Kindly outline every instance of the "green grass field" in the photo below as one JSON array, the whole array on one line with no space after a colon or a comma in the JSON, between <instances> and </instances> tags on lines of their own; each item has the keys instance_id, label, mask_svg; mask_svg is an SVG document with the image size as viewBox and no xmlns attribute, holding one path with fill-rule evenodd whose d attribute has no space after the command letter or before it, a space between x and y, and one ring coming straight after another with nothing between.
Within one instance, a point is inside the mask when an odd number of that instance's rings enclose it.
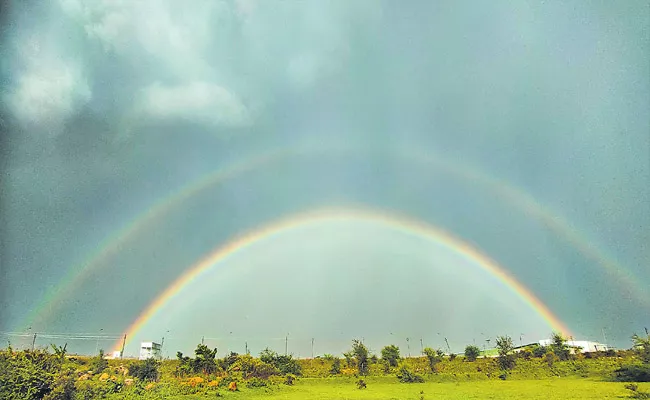
<instances>
[{"instance_id":1,"label":"green grass field","mask_svg":"<svg viewBox=\"0 0 650 400\"><path fill-rule=\"evenodd\" d=\"M271 389L251 389L243 388L238 392L219 391L226 399L285 399L289 400L316 399L417 399L542 399L546 400L565 399L615 399L628 398L630 393L622 383L604 382L586 379L562 378L537 380L489 381L474 381L458 383L440 383L428 382L420 384L401 384L390 378L371 378L366 379L368 385L367 389L356 389L355 379L327 378L312 378L302 379L292 387L282 386ZM169 397L173 399L201 399L216 398L215 394L191 395ZM639 389L650 390L650 384L640 384Z\"/></svg>"}]
</instances>

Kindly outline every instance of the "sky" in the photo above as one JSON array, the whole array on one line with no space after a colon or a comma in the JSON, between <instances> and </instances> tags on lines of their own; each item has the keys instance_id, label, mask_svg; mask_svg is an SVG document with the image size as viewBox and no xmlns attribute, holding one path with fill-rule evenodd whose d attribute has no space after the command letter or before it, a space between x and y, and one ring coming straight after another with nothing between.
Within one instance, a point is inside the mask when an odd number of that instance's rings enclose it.
<instances>
[{"instance_id":1,"label":"sky","mask_svg":"<svg viewBox=\"0 0 650 400\"><path fill-rule=\"evenodd\" d=\"M229 242L284 218L319 209L365 210L399 216L447 232L490 259L533 294L579 338L603 341L627 349L632 334L650 326L650 10L647 2L567 1L356 1L286 2L244 0L222 1L94 1L60 0L49 2L10 2L4 7L0 44L1 107L0 332L16 344L27 339L5 333L108 336L100 341L71 339L72 351L87 352L109 347L162 292L200 260ZM317 353L345 351L353 338L363 338L375 352L391 341L417 354L419 343L444 348L446 336L454 350L503 334L531 342L547 337L553 328L512 290L450 247L417 235L406 235L391 225L351 218L345 221L313 221L252 243L190 283L128 339L127 354L136 354L139 341L167 337L168 352L190 351L203 336L218 348L242 352L246 342L254 353L269 345L281 352L288 336L295 355L309 356L313 337Z\"/></svg>"}]
</instances>

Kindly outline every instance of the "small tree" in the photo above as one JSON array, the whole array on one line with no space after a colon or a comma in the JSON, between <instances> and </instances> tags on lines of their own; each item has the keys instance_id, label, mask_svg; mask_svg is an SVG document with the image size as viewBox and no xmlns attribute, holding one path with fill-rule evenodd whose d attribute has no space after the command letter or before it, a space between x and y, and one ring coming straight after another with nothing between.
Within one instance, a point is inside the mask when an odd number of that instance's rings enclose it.
<instances>
[{"instance_id":1,"label":"small tree","mask_svg":"<svg viewBox=\"0 0 650 400\"><path fill-rule=\"evenodd\" d=\"M650 334L646 337L642 337L636 334L635 333L632 337L633 342L635 351L643 363L650 364Z\"/></svg>"},{"instance_id":2,"label":"small tree","mask_svg":"<svg viewBox=\"0 0 650 400\"><path fill-rule=\"evenodd\" d=\"M367 347L360 341L355 339L352 345L352 351L351 351L354 356L357 365L358 371L360 375L367 375L369 368L368 358L369 354Z\"/></svg>"},{"instance_id":3,"label":"small tree","mask_svg":"<svg viewBox=\"0 0 650 400\"><path fill-rule=\"evenodd\" d=\"M569 360L570 351L569 347L566 343L566 340L560 332L553 332L552 334L550 347L553 352L559 360Z\"/></svg>"},{"instance_id":4,"label":"small tree","mask_svg":"<svg viewBox=\"0 0 650 400\"><path fill-rule=\"evenodd\" d=\"M426 357L428 361L431 372L436 372L436 368L437 364L441 362L445 353L440 349L435 350L429 347L423 349L423 353Z\"/></svg>"},{"instance_id":5,"label":"small tree","mask_svg":"<svg viewBox=\"0 0 650 400\"><path fill-rule=\"evenodd\" d=\"M341 373L341 363L339 358L334 358L333 363L332 361L332 366L330 370L330 374L335 375L337 375Z\"/></svg>"},{"instance_id":6,"label":"small tree","mask_svg":"<svg viewBox=\"0 0 650 400\"><path fill-rule=\"evenodd\" d=\"M130 376L137 378L144 381L157 381L159 374L159 362L152 358L148 358L148 359L141 361L135 363L129 366L128 372Z\"/></svg>"},{"instance_id":7,"label":"small tree","mask_svg":"<svg viewBox=\"0 0 650 400\"><path fill-rule=\"evenodd\" d=\"M217 368L217 364L215 359L217 352L217 347L212 350L207 346L203 344L199 344L195 350L195 358L191 362L193 372L198 373L210 374L216 372Z\"/></svg>"},{"instance_id":8,"label":"small tree","mask_svg":"<svg viewBox=\"0 0 650 400\"><path fill-rule=\"evenodd\" d=\"M381 358L388 363L390 367L396 367L400 358L400 351L398 347L394 345L390 345L384 347L381 351Z\"/></svg>"},{"instance_id":9,"label":"small tree","mask_svg":"<svg viewBox=\"0 0 650 400\"><path fill-rule=\"evenodd\" d=\"M532 355L537 358L541 358L544 357L547 352L547 348L546 346L542 346L538 344L535 344L531 347Z\"/></svg>"},{"instance_id":10,"label":"small tree","mask_svg":"<svg viewBox=\"0 0 650 400\"><path fill-rule=\"evenodd\" d=\"M473 362L477 359L480 354L480 350L477 346L473 345L467 345L465 349L465 357L467 361Z\"/></svg>"},{"instance_id":11,"label":"small tree","mask_svg":"<svg viewBox=\"0 0 650 400\"><path fill-rule=\"evenodd\" d=\"M93 372L93 373L97 374L103 372L108 366L108 362L104 357L104 352L101 348L98 355L92 358L90 365Z\"/></svg>"},{"instance_id":12,"label":"small tree","mask_svg":"<svg viewBox=\"0 0 650 400\"><path fill-rule=\"evenodd\" d=\"M502 370L509 370L515 367L515 361L514 357L511 353L514 348L512 340L509 336L498 336L496 340L496 346L498 350L498 361L499 365Z\"/></svg>"}]
</instances>

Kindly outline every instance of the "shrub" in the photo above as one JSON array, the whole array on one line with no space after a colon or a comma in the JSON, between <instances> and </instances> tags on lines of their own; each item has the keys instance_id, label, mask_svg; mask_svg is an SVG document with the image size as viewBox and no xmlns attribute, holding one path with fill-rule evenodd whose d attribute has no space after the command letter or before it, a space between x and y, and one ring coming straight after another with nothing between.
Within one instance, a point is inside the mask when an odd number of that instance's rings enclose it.
<instances>
[{"instance_id":1,"label":"shrub","mask_svg":"<svg viewBox=\"0 0 650 400\"><path fill-rule=\"evenodd\" d=\"M449 355L449 357L450 361L454 361L456 359L457 355L458 354L453 353Z\"/></svg>"},{"instance_id":2,"label":"shrub","mask_svg":"<svg viewBox=\"0 0 650 400\"><path fill-rule=\"evenodd\" d=\"M130 376L137 378L144 381L157 381L159 374L159 362L152 358L150 358L145 360L137 362L129 366L128 372Z\"/></svg>"},{"instance_id":3,"label":"shrub","mask_svg":"<svg viewBox=\"0 0 650 400\"><path fill-rule=\"evenodd\" d=\"M381 358L388 363L390 367L396 367L400 358L400 352L399 347L394 345L390 345L384 347L381 351Z\"/></svg>"},{"instance_id":4,"label":"shrub","mask_svg":"<svg viewBox=\"0 0 650 400\"><path fill-rule=\"evenodd\" d=\"M539 358L540 358L544 357L548 350L546 346L542 346L538 344L534 344L531 348L532 353L534 357Z\"/></svg>"},{"instance_id":5,"label":"shrub","mask_svg":"<svg viewBox=\"0 0 650 400\"><path fill-rule=\"evenodd\" d=\"M570 350L567 344L566 345L566 340L561 333L555 331L552 335L552 342L550 347L553 352L558 358L560 360L569 360Z\"/></svg>"},{"instance_id":6,"label":"shrub","mask_svg":"<svg viewBox=\"0 0 650 400\"><path fill-rule=\"evenodd\" d=\"M241 355L237 357L237 361L230 366L229 371L240 371L245 379L253 377L254 378L268 379L271 376L280 374L280 371L275 366L255 358L249 355Z\"/></svg>"},{"instance_id":7,"label":"shrub","mask_svg":"<svg viewBox=\"0 0 650 400\"><path fill-rule=\"evenodd\" d=\"M515 364L515 360L514 355L510 354L514 348L512 340L509 336L498 336L496 340L496 346L498 350L499 355L497 360L500 368L501 369L506 371L514 368Z\"/></svg>"},{"instance_id":8,"label":"shrub","mask_svg":"<svg viewBox=\"0 0 650 400\"><path fill-rule=\"evenodd\" d=\"M359 375L367 375L369 370L369 364L368 359L369 353L367 347L359 340L353 340L351 353L352 353L355 359L358 370Z\"/></svg>"},{"instance_id":9,"label":"shrub","mask_svg":"<svg viewBox=\"0 0 650 400\"><path fill-rule=\"evenodd\" d=\"M621 382L650 382L650 364L631 364L629 365L624 365L615 371L615 380Z\"/></svg>"},{"instance_id":10,"label":"shrub","mask_svg":"<svg viewBox=\"0 0 650 400\"><path fill-rule=\"evenodd\" d=\"M650 399L650 393L643 391L638 390L638 385L634 384L626 384L625 388L631 391L630 398L641 399Z\"/></svg>"},{"instance_id":11,"label":"shrub","mask_svg":"<svg viewBox=\"0 0 650 400\"><path fill-rule=\"evenodd\" d=\"M420 383L424 382L424 381L423 377L412 372L408 369L406 367L402 367L399 372L396 376L400 382L405 383Z\"/></svg>"},{"instance_id":12,"label":"shrub","mask_svg":"<svg viewBox=\"0 0 650 400\"><path fill-rule=\"evenodd\" d=\"M632 338L634 345L634 349L636 353L643 363L650 364L650 335L644 338L636 334L633 334Z\"/></svg>"},{"instance_id":13,"label":"shrub","mask_svg":"<svg viewBox=\"0 0 650 400\"><path fill-rule=\"evenodd\" d=\"M90 367L94 374L98 374L103 372L108 366L108 362L109 361L104 358L104 351L100 349L98 355L92 358L91 362L90 363Z\"/></svg>"},{"instance_id":14,"label":"shrub","mask_svg":"<svg viewBox=\"0 0 650 400\"><path fill-rule=\"evenodd\" d=\"M285 378L285 380L284 384L289 386L293 385L294 381L296 380L296 376L293 374L287 374Z\"/></svg>"},{"instance_id":15,"label":"shrub","mask_svg":"<svg viewBox=\"0 0 650 400\"><path fill-rule=\"evenodd\" d=\"M330 374L335 375L337 375L341 373L341 360L338 358L334 358L331 369L330 370Z\"/></svg>"},{"instance_id":16,"label":"shrub","mask_svg":"<svg viewBox=\"0 0 650 400\"><path fill-rule=\"evenodd\" d=\"M443 351L439 349L437 350L428 347L423 349L423 353L426 357L428 361L431 372L436 372L436 365L442 361L444 355Z\"/></svg>"},{"instance_id":17,"label":"shrub","mask_svg":"<svg viewBox=\"0 0 650 400\"><path fill-rule=\"evenodd\" d=\"M263 379L257 378L253 378L246 383L246 387L249 388L254 388L267 387L268 385L268 381Z\"/></svg>"},{"instance_id":18,"label":"shrub","mask_svg":"<svg viewBox=\"0 0 650 400\"><path fill-rule=\"evenodd\" d=\"M61 369L61 360L57 357L51 355L46 352L40 350L15 352L10 348L5 351L0 350L0 398L9 400L18 399L22 400L41 399L51 392L58 374Z\"/></svg>"},{"instance_id":19,"label":"shrub","mask_svg":"<svg viewBox=\"0 0 650 400\"><path fill-rule=\"evenodd\" d=\"M260 353L260 360L275 367L284 375L288 374L301 375L302 371L300 364L290 355L280 355L276 352L267 348Z\"/></svg>"},{"instance_id":20,"label":"shrub","mask_svg":"<svg viewBox=\"0 0 650 400\"><path fill-rule=\"evenodd\" d=\"M358 389L366 389L367 387L367 385L365 381L361 379L356 382L356 384Z\"/></svg>"},{"instance_id":21,"label":"shrub","mask_svg":"<svg viewBox=\"0 0 650 400\"><path fill-rule=\"evenodd\" d=\"M480 354L480 350L477 346L473 345L470 345L466 346L464 354L467 361L473 362L477 359Z\"/></svg>"}]
</instances>

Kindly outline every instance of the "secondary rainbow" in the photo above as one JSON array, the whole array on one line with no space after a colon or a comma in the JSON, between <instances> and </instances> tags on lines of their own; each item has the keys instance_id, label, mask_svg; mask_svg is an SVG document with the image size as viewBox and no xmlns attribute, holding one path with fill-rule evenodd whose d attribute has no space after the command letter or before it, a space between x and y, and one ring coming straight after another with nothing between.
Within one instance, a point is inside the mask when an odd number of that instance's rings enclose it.
<instances>
[{"instance_id":1,"label":"secondary rainbow","mask_svg":"<svg viewBox=\"0 0 650 400\"><path fill-rule=\"evenodd\" d=\"M362 221L380 223L411 235L428 239L441 245L477 266L501 282L514 294L520 298L548 323L552 329L570 335L570 330L550 309L527 288L508 273L503 267L474 247L447 232L432 225L386 212L364 209L322 209L301 214L290 216L243 235L218 248L193 265L149 304L124 332L128 343L147 322L167 303L171 301L189 284L208 271L235 254L247 249L254 244L295 228L321 221L343 220ZM117 352L121 349L123 343L119 342L114 345Z\"/></svg>"},{"instance_id":2,"label":"secondary rainbow","mask_svg":"<svg viewBox=\"0 0 650 400\"><path fill-rule=\"evenodd\" d=\"M592 260L617 282L622 292L627 292L642 305L650 306L650 293L640 285L641 280L636 277L619 262L588 240L565 219L541 204L531 195L504 181L487 175L478 168L465 163L461 164L451 158L439 153L413 148L393 148L389 153L368 149L353 148L347 144L303 145L275 149L234 163L210 173L179 189L155 203L105 240L101 242L97 250L76 267L69 269L68 273L44 295L36 307L30 312L21 325L31 326L48 311L52 312L67 295L72 293L95 268L100 266L125 244L130 243L154 223L189 199L214 186L290 156L320 153L346 152L355 155L367 153L372 156L387 156L425 164L468 182L480 185L496 194L505 201L540 221L577 250L588 259Z\"/></svg>"}]
</instances>

